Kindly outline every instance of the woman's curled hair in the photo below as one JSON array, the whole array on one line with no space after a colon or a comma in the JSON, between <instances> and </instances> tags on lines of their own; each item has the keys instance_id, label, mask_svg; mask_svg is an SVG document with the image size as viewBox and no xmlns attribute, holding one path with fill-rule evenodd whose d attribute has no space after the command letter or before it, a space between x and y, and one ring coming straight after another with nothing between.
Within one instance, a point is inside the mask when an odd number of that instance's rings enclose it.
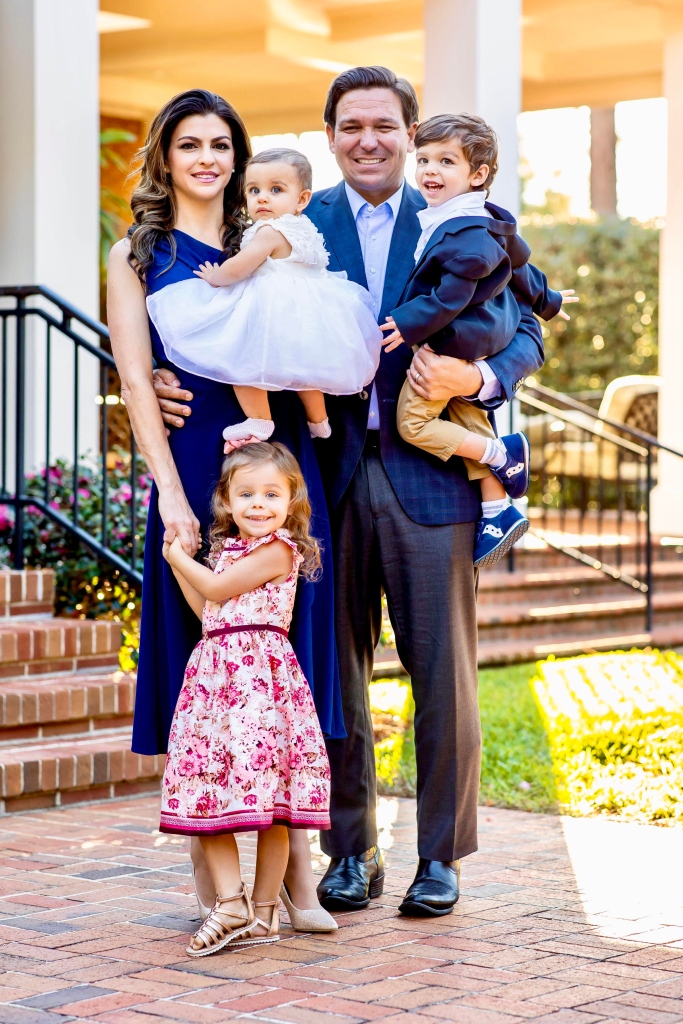
<instances>
[{"instance_id":1,"label":"woman's curled hair","mask_svg":"<svg viewBox=\"0 0 683 1024\"><path fill-rule=\"evenodd\" d=\"M212 505L213 518L209 533L209 549L208 563L212 568L216 565L227 539L238 535L239 531L228 508L230 483L237 470L270 463L287 479L290 491L290 505L288 515L284 524L303 559L299 574L307 580L314 581L319 578L321 570L321 558L319 542L310 534L311 507L305 482L299 464L288 448L279 442L260 442L245 445L231 452L224 461L222 472L213 494Z\"/></svg>"},{"instance_id":2,"label":"woman's curled hair","mask_svg":"<svg viewBox=\"0 0 683 1024\"><path fill-rule=\"evenodd\" d=\"M143 284L154 259L154 247L163 239L167 240L171 253L169 268L175 262L176 246L172 232L177 218L177 204L171 176L167 169L167 159L173 133L180 122L187 117L215 114L229 126L235 156L234 171L224 191L221 243L225 254L230 255L237 251L245 224L244 175L246 164L251 155L251 146L245 126L234 108L219 96L206 90L196 89L178 94L166 103L153 120L145 144L136 154L133 173L139 172L140 180L131 197L131 205L134 221L128 232L131 247L128 260Z\"/></svg>"}]
</instances>

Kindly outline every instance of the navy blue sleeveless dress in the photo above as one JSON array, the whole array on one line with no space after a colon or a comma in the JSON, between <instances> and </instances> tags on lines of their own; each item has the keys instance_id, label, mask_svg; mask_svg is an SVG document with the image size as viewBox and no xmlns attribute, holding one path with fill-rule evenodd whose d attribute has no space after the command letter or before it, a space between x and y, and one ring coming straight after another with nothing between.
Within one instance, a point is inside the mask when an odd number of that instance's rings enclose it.
<instances>
[{"instance_id":1,"label":"navy blue sleeveless dress","mask_svg":"<svg viewBox=\"0 0 683 1024\"><path fill-rule=\"evenodd\" d=\"M188 606L162 554L163 525L158 512L158 494L154 487L149 508L144 557L141 632L132 751L148 755L166 752L168 736L187 661L201 634L201 624ZM283 391L269 394L275 429L272 439L284 442L300 463L312 506L312 533L321 543L323 566L322 578L314 584L300 579L290 634L291 643L311 688L322 731L329 739L345 736L334 631L334 600L330 529L321 477L301 402L295 394ZM158 335L150 322L154 358L158 366L173 369L184 388L192 391L191 414L181 429L172 429L169 444L186 496L201 525L202 537L207 539L212 491L220 475L223 458L222 428L245 419L231 386L183 372L168 362ZM154 263L147 275L147 287L151 293L189 278L201 262L223 262L222 252L175 229L176 259L170 267L171 251L167 240L157 246Z\"/></svg>"}]
</instances>

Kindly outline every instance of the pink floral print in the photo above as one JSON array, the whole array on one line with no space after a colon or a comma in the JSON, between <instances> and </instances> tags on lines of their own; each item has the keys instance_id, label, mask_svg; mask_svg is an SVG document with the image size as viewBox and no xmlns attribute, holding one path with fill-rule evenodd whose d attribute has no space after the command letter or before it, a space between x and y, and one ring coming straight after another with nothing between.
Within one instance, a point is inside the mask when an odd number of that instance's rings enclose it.
<instances>
[{"instance_id":1,"label":"pink floral print","mask_svg":"<svg viewBox=\"0 0 683 1024\"><path fill-rule=\"evenodd\" d=\"M278 539L288 544L294 552L292 573L283 584L268 584L221 604L206 602L203 615L203 637L190 657L174 716L162 789L161 832L197 835L269 828L274 822L300 828L329 829L329 764L310 689L287 638L272 631L236 632L209 639L206 634L227 625L267 624L289 629L301 556L286 530L248 541L229 538L214 571L218 573L234 561L251 553L257 546Z\"/></svg>"}]
</instances>

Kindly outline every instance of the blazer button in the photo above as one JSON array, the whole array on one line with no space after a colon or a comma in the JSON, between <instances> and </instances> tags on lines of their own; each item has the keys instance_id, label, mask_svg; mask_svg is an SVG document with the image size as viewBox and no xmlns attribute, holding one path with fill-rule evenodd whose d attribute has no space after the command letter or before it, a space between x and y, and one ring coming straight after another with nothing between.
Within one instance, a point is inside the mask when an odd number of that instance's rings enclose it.
<instances>
[{"instance_id":1,"label":"blazer button","mask_svg":"<svg viewBox=\"0 0 683 1024\"><path fill-rule=\"evenodd\" d=\"M369 396L368 392L364 389L359 394L360 399L364 401L368 400Z\"/></svg>"}]
</instances>

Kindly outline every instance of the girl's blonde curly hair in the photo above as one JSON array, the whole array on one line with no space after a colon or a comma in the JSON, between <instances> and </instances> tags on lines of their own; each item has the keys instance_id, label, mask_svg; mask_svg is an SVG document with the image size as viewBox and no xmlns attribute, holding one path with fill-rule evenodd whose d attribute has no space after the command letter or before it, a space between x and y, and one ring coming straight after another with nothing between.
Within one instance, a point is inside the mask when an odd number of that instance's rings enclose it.
<instances>
[{"instance_id":1,"label":"girl's blonde curly hair","mask_svg":"<svg viewBox=\"0 0 683 1024\"><path fill-rule=\"evenodd\" d=\"M209 533L210 548L208 562L212 568L217 563L227 538L239 534L237 527L228 508L230 484L237 470L271 463L287 479L291 497L288 515L283 527L288 530L300 553L304 558L299 572L305 579L313 581L319 577L321 569L321 558L319 543L310 533L311 507L305 482L298 463L290 451L281 442L261 442L245 445L231 452L224 462L222 472L213 494L212 505L213 520Z\"/></svg>"}]
</instances>

